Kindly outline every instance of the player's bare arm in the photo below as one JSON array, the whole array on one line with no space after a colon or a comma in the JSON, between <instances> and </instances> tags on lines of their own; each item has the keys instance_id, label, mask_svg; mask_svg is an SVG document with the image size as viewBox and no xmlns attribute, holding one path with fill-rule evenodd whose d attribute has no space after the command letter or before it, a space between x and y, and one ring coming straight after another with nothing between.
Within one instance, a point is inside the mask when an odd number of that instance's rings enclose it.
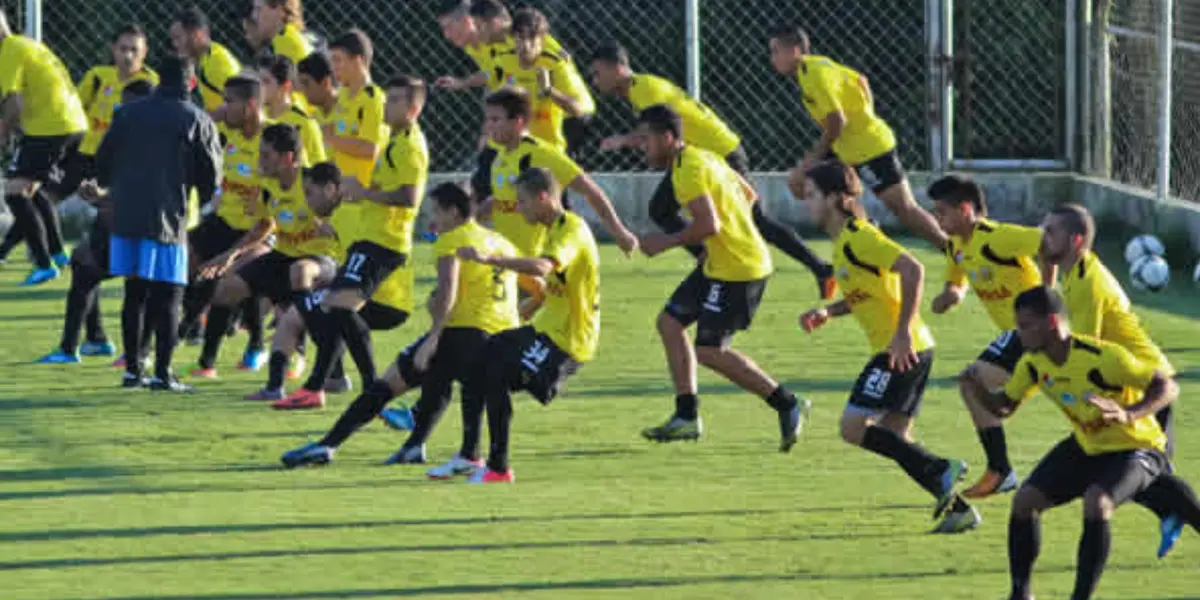
<instances>
[{"instance_id":1,"label":"player's bare arm","mask_svg":"<svg viewBox=\"0 0 1200 600\"><path fill-rule=\"evenodd\" d=\"M1091 395L1084 399L1100 410L1102 419L1106 422L1124 424L1154 415L1171 404L1178 398L1179 388L1177 382L1160 371L1155 371L1150 383L1143 392L1143 398L1141 402L1130 406L1123 406L1115 400L1101 396Z\"/></svg>"},{"instance_id":2,"label":"player's bare arm","mask_svg":"<svg viewBox=\"0 0 1200 600\"><path fill-rule=\"evenodd\" d=\"M260 219L254 227L241 237L233 247L201 266L198 277L205 279L213 279L221 276L233 262L249 249L265 243L275 228L274 219Z\"/></svg>"},{"instance_id":3,"label":"player's bare arm","mask_svg":"<svg viewBox=\"0 0 1200 600\"><path fill-rule=\"evenodd\" d=\"M701 244L706 238L718 234L720 230L720 224L716 216L715 207L711 198L706 194L686 204L692 219L685 229L675 234L653 233L640 237L639 242L642 250L648 256L655 256L674 247L696 245Z\"/></svg>"},{"instance_id":4,"label":"player's bare arm","mask_svg":"<svg viewBox=\"0 0 1200 600\"><path fill-rule=\"evenodd\" d=\"M376 156L377 147L376 143L368 140L364 140L356 137L343 135L339 136L331 127L327 127L324 132L325 138L334 150L356 158L368 160L374 160Z\"/></svg>"},{"instance_id":5,"label":"player's bare arm","mask_svg":"<svg viewBox=\"0 0 1200 600\"><path fill-rule=\"evenodd\" d=\"M538 77L540 93L543 97L548 97L566 113L568 117L579 117L584 114L583 105L579 100L554 87L550 71L543 68L538 71Z\"/></svg>"},{"instance_id":6,"label":"player's bare arm","mask_svg":"<svg viewBox=\"0 0 1200 600\"><path fill-rule=\"evenodd\" d=\"M847 315L851 312L849 303L844 300L840 300L824 307L820 307L812 309L800 315L799 319L799 323L802 329L807 333L811 333L824 325L831 319Z\"/></svg>"},{"instance_id":7,"label":"player's bare arm","mask_svg":"<svg viewBox=\"0 0 1200 600\"><path fill-rule=\"evenodd\" d=\"M623 223L613 207L612 202L598 185L587 174L581 174L569 183L567 188L583 196L601 220L609 234L613 236L618 246L628 255L638 248L638 240Z\"/></svg>"},{"instance_id":8,"label":"player's bare arm","mask_svg":"<svg viewBox=\"0 0 1200 600\"><path fill-rule=\"evenodd\" d=\"M841 136L843 129L846 124L846 118L843 110L837 109L826 115L822 122L822 135L814 146L806 155L802 164L806 172L809 168L825 158L831 151L833 143Z\"/></svg>"},{"instance_id":9,"label":"player's bare arm","mask_svg":"<svg viewBox=\"0 0 1200 600\"><path fill-rule=\"evenodd\" d=\"M1018 404L1009 398L1003 389L992 390L986 386L981 375L976 370L976 366L973 364L965 369L959 376L959 382L970 388L973 397L979 399L985 409L997 417L1006 418L1015 412Z\"/></svg>"},{"instance_id":10,"label":"player's bare arm","mask_svg":"<svg viewBox=\"0 0 1200 600\"><path fill-rule=\"evenodd\" d=\"M519 258L500 255L489 255L480 253L475 247L462 247L457 252L458 258L500 268L535 277L545 277L554 271L555 261L547 257L527 258Z\"/></svg>"},{"instance_id":11,"label":"player's bare arm","mask_svg":"<svg viewBox=\"0 0 1200 600\"><path fill-rule=\"evenodd\" d=\"M965 296L966 292L965 287L954 284L950 282L946 282L942 292L931 301L931 309L934 314L943 314L961 303Z\"/></svg>"},{"instance_id":12,"label":"player's bare arm","mask_svg":"<svg viewBox=\"0 0 1200 600\"><path fill-rule=\"evenodd\" d=\"M489 74L485 71L478 71L467 77L463 78L448 75L439 77L434 84L436 88L454 91L463 91L485 86L488 82L489 78Z\"/></svg>"},{"instance_id":13,"label":"player's bare arm","mask_svg":"<svg viewBox=\"0 0 1200 600\"><path fill-rule=\"evenodd\" d=\"M342 184L347 199L352 199L370 202L387 206L411 208L415 206L419 195L417 186L409 185L403 185L393 190L386 191L374 186L366 189L357 179L352 178Z\"/></svg>"},{"instance_id":14,"label":"player's bare arm","mask_svg":"<svg viewBox=\"0 0 1200 600\"><path fill-rule=\"evenodd\" d=\"M888 350L890 367L902 372L914 366L918 360L913 344L911 326L920 304L924 273L924 266L907 252L897 258L890 270L900 275L901 285L901 300L896 332Z\"/></svg>"},{"instance_id":15,"label":"player's bare arm","mask_svg":"<svg viewBox=\"0 0 1200 600\"><path fill-rule=\"evenodd\" d=\"M414 356L414 366L420 371L426 371L433 357L436 353L445 324L457 301L458 289L459 259L454 256L444 256L439 258L437 263L438 277L437 287L430 301L430 313L433 321L425 341Z\"/></svg>"}]
</instances>

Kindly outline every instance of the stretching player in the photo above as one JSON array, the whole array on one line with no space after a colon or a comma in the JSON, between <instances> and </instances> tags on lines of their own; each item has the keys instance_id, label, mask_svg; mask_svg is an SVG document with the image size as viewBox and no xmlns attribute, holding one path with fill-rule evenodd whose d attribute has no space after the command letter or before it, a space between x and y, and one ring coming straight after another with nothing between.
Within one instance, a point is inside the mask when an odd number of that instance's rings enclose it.
<instances>
[{"instance_id":1,"label":"stretching player","mask_svg":"<svg viewBox=\"0 0 1200 600\"><path fill-rule=\"evenodd\" d=\"M324 140L320 124L310 116L305 108L293 102L295 91L294 85L297 75L295 64L286 56L277 55L263 58L259 62L258 76L262 84L266 115L269 119L295 127L300 132L303 153L301 159L302 165L307 167L327 160Z\"/></svg>"},{"instance_id":2,"label":"stretching player","mask_svg":"<svg viewBox=\"0 0 1200 600\"><path fill-rule=\"evenodd\" d=\"M197 87L204 109L213 115L214 119L220 121L223 117L219 111L224 103L224 92L227 81L241 71L241 66L230 50L221 44L212 40L210 23L207 17L199 8L191 7L181 12L170 27L171 42L176 53L191 60L194 64Z\"/></svg>"},{"instance_id":3,"label":"stretching player","mask_svg":"<svg viewBox=\"0 0 1200 600\"><path fill-rule=\"evenodd\" d=\"M311 111L311 115L321 126L323 131L335 124L337 114L338 92L337 82L334 76L332 62L328 54L317 51L297 63L297 86ZM333 150L328 139L323 138L327 156L332 156Z\"/></svg>"},{"instance_id":4,"label":"stretching player","mask_svg":"<svg viewBox=\"0 0 1200 600\"><path fill-rule=\"evenodd\" d=\"M686 208L692 219L687 228L676 234L653 233L642 237L638 243L647 256L653 257L673 247L704 244L704 262L689 274L674 292L658 318L657 327L665 348L670 372L677 396L675 411L665 424L643 430L645 439L662 442L700 438L703 425L698 413L696 361L764 400L777 413L781 439L779 450L788 453L798 440L811 403L799 399L761 369L752 359L730 346L735 333L750 328L773 268L769 251L753 223L752 205L759 201L752 187L719 156L684 143L680 116L666 105L655 105L639 113L637 133L651 168L668 170L669 185L675 196L672 201ZM690 345L686 328L696 323L695 349Z\"/></svg>"},{"instance_id":5,"label":"stretching player","mask_svg":"<svg viewBox=\"0 0 1200 600\"><path fill-rule=\"evenodd\" d=\"M803 198L807 168L833 155L855 168L861 179L907 228L941 249L946 248L947 238L932 216L916 202L897 151L897 142L893 130L876 114L872 94L866 77L824 56L811 55L808 35L798 28L785 26L772 29L770 35L771 63L780 74L798 79L805 108L822 129L822 135L797 168L789 172L789 187L797 198Z\"/></svg>"},{"instance_id":6,"label":"stretching player","mask_svg":"<svg viewBox=\"0 0 1200 600\"><path fill-rule=\"evenodd\" d=\"M954 486L967 470L966 462L937 457L912 440L913 429L934 359L934 339L919 314L924 268L914 257L867 220L861 201L863 187L853 168L835 160L818 164L807 173L805 201L815 221L834 238L834 265L844 299L830 305L808 311L799 318L802 328L809 333L827 323L830 319L852 314L864 331L874 354L858 377L841 417L840 431L843 441L895 461L909 477L938 500L934 517L943 519L932 533L960 533L977 527L982 520L978 512L954 494Z\"/></svg>"},{"instance_id":7,"label":"stretching player","mask_svg":"<svg viewBox=\"0 0 1200 600\"><path fill-rule=\"evenodd\" d=\"M707 106L691 98L682 89L665 79L649 74L632 72L628 52L621 45L611 44L600 48L592 55L591 74L593 84L601 93L615 95L627 99L636 113L654 105L665 104L679 114L683 124L683 135L686 143L724 157L729 166L745 178L749 177L749 159L739 136ZM753 222L764 239L807 267L817 278L821 299L830 300L836 292L836 282L830 264L816 256L795 231L769 217L759 201L753 204ZM650 201L650 218L665 232L673 234L682 231L687 225L679 214L680 209L671 192L668 179L664 179ZM612 150L637 146L637 137L633 135L617 135L601 141L600 150ZM689 250L698 255L700 246L688 246Z\"/></svg>"}]
</instances>

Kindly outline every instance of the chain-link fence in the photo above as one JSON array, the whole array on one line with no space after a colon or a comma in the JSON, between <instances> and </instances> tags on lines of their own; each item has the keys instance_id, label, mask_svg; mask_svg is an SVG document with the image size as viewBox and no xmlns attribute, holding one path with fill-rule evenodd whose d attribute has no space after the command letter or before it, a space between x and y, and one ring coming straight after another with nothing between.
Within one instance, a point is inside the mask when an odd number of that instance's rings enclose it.
<instances>
[{"instance_id":1,"label":"chain-link fence","mask_svg":"<svg viewBox=\"0 0 1200 600\"><path fill-rule=\"evenodd\" d=\"M1197 76L1200 72L1200 1L1190 0L1179 4L1176 19L1172 88L1172 121L1173 125L1172 156L1172 193L1179 198L1200 202L1200 145L1195 142L1200 139L1200 80Z\"/></svg>"}]
</instances>

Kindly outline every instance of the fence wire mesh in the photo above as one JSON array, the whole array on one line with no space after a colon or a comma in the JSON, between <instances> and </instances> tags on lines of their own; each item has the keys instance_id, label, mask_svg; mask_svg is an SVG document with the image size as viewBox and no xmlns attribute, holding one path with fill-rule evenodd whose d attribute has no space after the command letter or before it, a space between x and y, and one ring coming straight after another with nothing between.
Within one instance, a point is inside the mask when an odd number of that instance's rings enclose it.
<instances>
[{"instance_id":1,"label":"fence wire mesh","mask_svg":"<svg viewBox=\"0 0 1200 600\"><path fill-rule=\"evenodd\" d=\"M1196 78L1200 70L1200 1L1190 0L1180 3L1176 14L1175 45L1172 85L1172 122L1173 128L1172 151L1172 193L1179 198L1194 201L1200 201L1200 144L1195 143L1200 137L1200 79Z\"/></svg>"}]
</instances>

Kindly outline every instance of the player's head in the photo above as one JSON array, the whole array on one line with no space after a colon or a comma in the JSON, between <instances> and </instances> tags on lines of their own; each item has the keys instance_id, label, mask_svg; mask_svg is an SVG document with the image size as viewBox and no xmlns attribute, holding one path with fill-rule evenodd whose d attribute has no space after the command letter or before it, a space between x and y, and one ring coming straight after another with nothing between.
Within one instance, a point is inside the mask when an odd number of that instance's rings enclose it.
<instances>
[{"instance_id":1,"label":"player's head","mask_svg":"<svg viewBox=\"0 0 1200 600\"><path fill-rule=\"evenodd\" d=\"M1021 292L1014 301L1016 323L1018 335L1022 345L1026 351L1037 352L1044 350L1049 343L1065 340L1068 334L1064 302L1060 294L1048 286L1042 285Z\"/></svg>"},{"instance_id":2,"label":"player's head","mask_svg":"<svg viewBox=\"0 0 1200 600\"><path fill-rule=\"evenodd\" d=\"M1093 247L1096 229L1093 217L1085 207L1077 204L1063 204L1053 209L1043 222L1042 248L1047 260L1060 265L1064 263L1073 262Z\"/></svg>"},{"instance_id":3,"label":"player's head","mask_svg":"<svg viewBox=\"0 0 1200 600\"><path fill-rule=\"evenodd\" d=\"M457 48L463 48L476 42L478 33L475 28L474 23L469 14L470 0L440 0L436 10L436 17L444 38Z\"/></svg>"},{"instance_id":4,"label":"player's head","mask_svg":"<svg viewBox=\"0 0 1200 600\"><path fill-rule=\"evenodd\" d=\"M561 197L562 193L561 187L549 170L541 167L532 167L523 171L518 177L516 182L518 201L518 209L528 223L548 223L562 213Z\"/></svg>"},{"instance_id":5,"label":"player's head","mask_svg":"<svg viewBox=\"0 0 1200 600\"><path fill-rule=\"evenodd\" d=\"M303 170L303 182L306 201L310 208L320 216L324 217L330 215L339 204L340 198L341 170L332 162L321 162Z\"/></svg>"},{"instance_id":6,"label":"player's head","mask_svg":"<svg viewBox=\"0 0 1200 600\"><path fill-rule=\"evenodd\" d=\"M287 101L292 91L297 75L296 66L290 58L282 55L272 55L259 58L257 74L262 85L264 102L269 105L277 105Z\"/></svg>"},{"instance_id":7,"label":"player's head","mask_svg":"<svg viewBox=\"0 0 1200 600\"><path fill-rule=\"evenodd\" d=\"M151 82L143 79L137 79L129 82L123 87L120 99L120 104L126 104L138 100L143 99L153 94L155 87Z\"/></svg>"},{"instance_id":8,"label":"player's head","mask_svg":"<svg viewBox=\"0 0 1200 600\"><path fill-rule=\"evenodd\" d=\"M263 88L261 82L256 78L245 75L237 75L227 80L224 88L225 122L228 126L235 128L241 127L250 119L262 110L263 96Z\"/></svg>"},{"instance_id":9,"label":"player's head","mask_svg":"<svg viewBox=\"0 0 1200 600\"><path fill-rule=\"evenodd\" d=\"M259 156L259 168L263 175L270 178L279 178L286 173L294 172L300 167L301 141L299 132L295 127L282 123L275 123L265 128L261 136Z\"/></svg>"},{"instance_id":10,"label":"player's head","mask_svg":"<svg viewBox=\"0 0 1200 600\"><path fill-rule=\"evenodd\" d=\"M602 94L611 94L617 91L621 85L631 74L629 54L626 49L618 43L612 42L599 47L592 55L590 65L591 82Z\"/></svg>"},{"instance_id":11,"label":"player's head","mask_svg":"<svg viewBox=\"0 0 1200 600\"><path fill-rule=\"evenodd\" d=\"M512 17L505 5L499 0L472 0L468 12L480 39L490 42L501 42L509 34L509 30L512 23Z\"/></svg>"},{"instance_id":12,"label":"player's head","mask_svg":"<svg viewBox=\"0 0 1200 600\"><path fill-rule=\"evenodd\" d=\"M332 62L328 54L321 52L313 52L297 64L297 87L310 103L321 106L328 104L336 95L336 84L333 74Z\"/></svg>"},{"instance_id":13,"label":"player's head","mask_svg":"<svg viewBox=\"0 0 1200 600\"><path fill-rule=\"evenodd\" d=\"M334 74L340 84L345 85L357 80L363 73L369 71L373 56L373 45L369 36L362 29L354 28L336 38L329 44Z\"/></svg>"},{"instance_id":14,"label":"player's head","mask_svg":"<svg viewBox=\"0 0 1200 600\"><path fill-rule=\"evenodd\" d=\"M522 7L515 12L512 19L511 32L514 42L514 48L520 60L526 64L531 64L542 54L545 36L549 33L549 23L545 14L538 10L530 7Z\"/></svg>"},{"instance_id":15,"label":"player's head","mask_svg":"<svg viewBox=\"0 0 1200 600\"><path fill-rule=\"evenodd\" d=\"M504 87L489 94L485 99L485 115L484 128L489 138L500 144L514 144L525 134L532 116L532 103L528 94L522 89L511 87Z\"/></svg>"},{"instance_id":16,"label":"player's head","mask_svg":"<svg viewBox=\"0 0 1200 600\"><path fill-rule=\"evenodd\" d=\"M769 45L772 64L776 71L784 75L795 76L797 70L802 57L810 52L810 43L808 34L801 28L793 26L783 25L772 28L769 32Z\"/></svg>"},{"instance_id":17,"label":"player's head","mask_svg":"<svg viewBox=\"0 0 1200 600\"><path fill-rule=\"evenodd\" d=\"M190 91L194 81L194 67L192 61L185 57L168 54L162 57L156 65L155 70L159 76L159 88L166 90L177 90L183 92Z\"/></svg>"},{"instance_id":18,"label":"player's head","mask_svg":"<svg viewBox=\"0 0 1200 600\"><path fill-rule=\"evenodd\" d=\"M440 233L444 233L452 230L473 217L473 204L469 194L458 184L447 182L439 185L429 192L429 196L433 201L434 208L432 217L434 230Z\"/></svg>"},{"instance_id":19,"label":"player's head","mask_svg":"<svg viewBox=\"0 0 1200 600\"><path fill-rule=\"evenodd\" d=\"M177 54L198 60L211 43L210 32L210 24L207 16L197 7L193 6L185 9L177 15L170 28L170 36L173 47Z\"/></svg>"},{"instance_id":20,"label":"player's head","mask_svg":"<svg viewBox=\"0 0 1200 600\"><path fill-rule=\"evenodd\" d=\"M129 24L118 30L112 38L111 48L114 64L120 72L128 74L140 71L143 67L147 52L147 39L145 31L139 26L135 24Z\"/></svg>"},{"instance_id":21,"label":"player's head","mask_svg":"<svg viewBox=\"0 0 1200 600\"><path fill-rule=\"evenodd\" d=\"M655 169L668 169L680 151L683 141L681 116L664 103L646 108L638 114L635 132L639 145L644 151L648 164Z\"/></svg>"},{"instance_id":22,"label":"player's head","mask_svg":"<svg viewBox=\"0 0 1200 600\"><path fill-rule=\"evenodd\" d=\"M863 209L860 201L863 191L862 183L854 169L838 160L829 160L816 164L805 173L804 200L814 221L823 228L827 228L839 219L863 216Z\"/></svg>"},{"instance_id":23,"label":"player's head","mask_svg":"<svg viewBox=\"0 0 1200 600\"><path fill-rule=\"evenodd\" d=\"M388 81L386 88L385 121L394 128L407 125L416 121L424 108L427 95L427 87L425 81L413 75L402 74L394 77Z\"/></svg>"},{"instance_id":24,"label":"player's head","mask_svg":"<svg viewBox=\"0 0 1200 600\"><path fill-rule=\"evenodd\" d=\"M268 40L282 31L287 24L293 24L303 30L303 13L300 0L253 0L253 16L258 32L258 36L264 41Z\"/></svg>"},{"instance_id":25,"label":"player's head","mask_svg":"<svg viewBox=\"0 0 1200 600\"><path fill-rule=\"evenodd\" d=\"M934 212L942 229L952 235L967 235L974 227L977 220L987 216L987 209L984 191L980 185L970 179L954 175L949 175L934 181L928 188L927 193L934 205Z\"/></svg>"}]
</instances>

